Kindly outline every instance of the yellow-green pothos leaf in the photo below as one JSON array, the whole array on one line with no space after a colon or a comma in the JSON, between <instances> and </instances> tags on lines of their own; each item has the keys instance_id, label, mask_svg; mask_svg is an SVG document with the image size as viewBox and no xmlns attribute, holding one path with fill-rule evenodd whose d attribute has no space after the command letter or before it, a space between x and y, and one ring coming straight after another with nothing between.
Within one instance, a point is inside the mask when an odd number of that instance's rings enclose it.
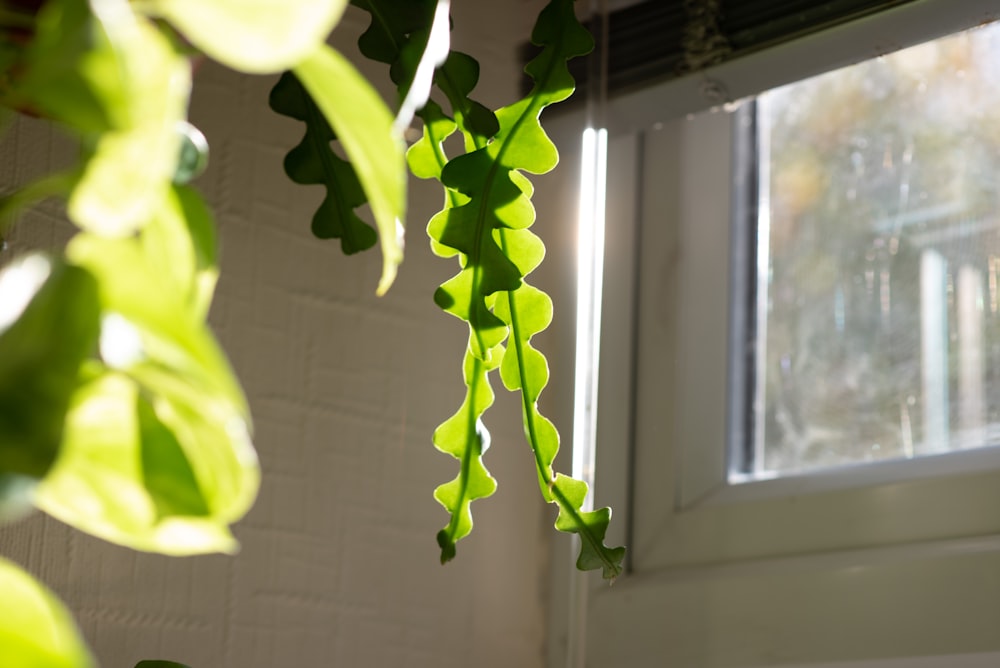
<instances>
[{"instance_id":1,"label":"yellow-green pothos leaf","mask_svg":"<svg viewBox=\"0 0 1000 668\"><path fill-rule=\"evenodd\" d=\"M204 321L215 273L215 239L207 209L194 191L176 186L164 199L165 204L135 238L117 239L81 233L68 244L67 256L96 276L102 318L99 351L103 364L93 363L86 386L74 395L59 456L54 467L38 488L36 505L57 518L100 537L138 549L180 554L235 550L236 546L227 526L247 512L259 487L259 468L249 435L249 417L245 399L225 358Z\"/></svg>"},{"instance_id":2,"label":"yellow-green pothos leaf","mask_svg":"<svg viewBox=\"0 0 1000 668\"><path fill-rule=\"evenodd\" d=\"M111 239L80 233L68 244L67 253L72 262L87 269L97 277L103 319L101 339L101 356L112 368L127 369L140 362L148 362L180 374L186 383L212 401L230 405L248 421L249 415L245 398L223 352L200 314L204 308L199 301L193 305L190 299L200 300L197 275L179 286L175 274L159 271L163 261L150 258L150 246L140 238ZM194 285L195 293L183 288Z\"/></svg>"},{"instance_id":3,"label":"yellow-green pothos leaf","mask_svg":"<svg viewBox=\"0 0 1000 668\"><path fill-rule=\"evenodd\" d=\"M0 559L0 590L3 594L3 604L0 608L0 664L6 668L92 668L95 663L70 614L55 595L22 569L9 561Z\"/></svg>"},{"instance_id":4,"label":"yellow-green pothos leaf","mask_svg":"<svg viewBox=\"0 0 1000 668\"><path fill-rule=\"evenodd\" d=\"M69 196L68 211L71 220L84 229L107 236L125 236L131 234L146 222L149 212L158 208L175 174L181 146L181 135L177 129L185 118L191 85L190 65L153 23L139 16L131 15L103 22L114 52L125 100L120 107L124 116L120 127L83 140L91 145L78 182ZM116 99L108 99L105 107L115 107Z\"/></svg>"},{"instance_id":5,"label":"yellow-green pothos leaf","mask_svg":"<svg viewBox=\"0 0 1000 668\"><path fill-rule=\"evenodd\" d=\"M14 496L26 486L17 478L39 479L48 471L57 454L63 433L63 419L77 383L81 365L94 350L98 335L99 312L96 281L87 271L52 260L40 254L31 254L15 261L0 272L0 482L0 488ZM0 490L0 509L4 504L5 494Z\"/></svg>"},{"instance_id":6,"label":"yellow-green pothos leaf","mask_svg":"<svg viewBox=\"0 0 1000 668\"><path fill-rule=\"evenodd\" d=\"M175 186L165 197L163 204L146 225L140 237L143 252L153 272L170 283L172 291L181 297L181 302L192 305L192 316L197 320L204 320L207 315L218 276L216 231L211 211L196 190L182 186Z\"/></svg>"},{"instance_id":7,"label":"yellow-green pothos leaf","mask_svg":"<svg viewBox=\"0 0 1000 668\"><path fill-rule=\"evenodd\" d=\"M377 294L385 294L394 280L403 256L402 224L405 214L406 165L402 138L393 128L393 116L377 93L347 60L332 48L323 46L296 66L294 72L325 117L341 142L368 198L379 233L383 258L383 269L377 290Z\"/></svg>"},{"instance_id":8,"label":"yellow-green pothos leaf","mask_svg":"<svg viewBox=\"0 0 1000 668\"><path fill-rule=\"evenodd\" d=\"M76 393L67 418L64 442L55 466L38 487L35 505L57 519L90 534L135 549L178 555L236 551L237 546L227 526L245 512L258 480L257 467L243 423L236 415L222 416L217 409L204 413L199 405L192 406L182 392L173 393L153 384L145 386L122 373L104 371L95 364L89 375L91 380Z\"/></svg>"},{"instance_id":9,"label":"yellow-green pothos leaf","mask_svg":"<svg viewBox=\"0 0 1000 668\"><path fill-rule=\"evenodd\" d=\"M49 0L41 8L35 18L31 40L19 53L19 58L4 81L4 101L12 107L36 113L64 124L81 134L96 134L112 129L122 129L129 124L127 116L128 95L115 50L103 25L90 10L88 3L71 0Z\"/></svg>"},{"instance_id":10,"label":"yellow-green pothos leaf","mask_svg":"<svg viewBox=\"0 0 1000 668\"><path fill-rule=\"evenodd\" d=\"M18 108L40 113L72 130L82 139L84 159L68 189L68 215L81 228L104 235L128 236L141 226L150 210L155 209L175 173L181 144L178 126L185 118L191 82L190 64L152 22L132 12L130 3L87 3L74 0L49 0L39 13L36 33L18 64L18 73L9 80L8 102Z\"/></svg>"},{"instance_id":11,"label":"yellow-green pothos leaf","mask_svg":"<svg viewBox=\"0 0 1000 668\"><path fill-rule=\"evenodd\" d=\"M347 0L145 0L137 4L145 11L168 20L196 47L210 57L231 68L248 73L273 73L292 68L322 45L339 20L347 4Z\"/></svg>"}]
</instances>

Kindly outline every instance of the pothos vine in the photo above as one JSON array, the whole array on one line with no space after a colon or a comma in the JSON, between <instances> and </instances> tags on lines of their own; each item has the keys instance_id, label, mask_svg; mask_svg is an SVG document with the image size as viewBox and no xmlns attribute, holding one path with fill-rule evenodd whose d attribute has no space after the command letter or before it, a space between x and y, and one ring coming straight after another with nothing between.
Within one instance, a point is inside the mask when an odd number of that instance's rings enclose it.
<instances>
[{"instance_id":1,"label":"pothos vine","mask_svg":"<svg viewBox=\"0 0 1000 668\"><path fill-rule=\"evenodd\" d=\"M504 387L521 395L524 428L543 498L558 507L556 529L580 535L579 568L619 576L625 550L604 545L611 510L583 511L586 484L553 471L559 433L536 405L548 379L547 361L531 341L552 319L551 299L525 280L544 258L544 245L533 232L532 184L527 176L553 170L559 155L538 121L543 108L567 98L575 87L565 62L590 51L593 40L574 15L573 0L549 0L531 35L541 52L526 68L535 85L523 99L493 112L470 97L478 81L478 64L470 55L449 51L447 0L350 0L373 19L358 43L364 56L386 64L400 94L395 116L347 60L325 42L348 0L261 0L250 6L236 0L16 0L0 6L0 100L7 109L43 116L77 137L83 150L79 165L41 178L0 199L4 226L24 207L51 195L65 198L67 216L79 231L62 254L19 257L0 272L0 517L9 517L32 505L83 531L137 549L181 555L234 549L228 526L245 514L257 493L259 470L250 439L250 415L243 393L206 322L217 272L212 211L186 183L199 159L200 134L186 123L192 56L207 57L251 75L284 72L269 96L274 111L306 123L303 138L285 157L285 171L295 183L323 185L327 194L311 222L316 237L339 239L345 253L361 252L380 241L384 263L378 292L389 290L402 257L401 224L405 217L405 171L442 184L445 205L426 228L435 254L458 261L458 273L434 292L436 305L468 324L469 338L461 359L466 395L461 407L432 434L435 447L459 460L459 474L433 493L450 517L437 537L443 563L455 557L457 543L472 530L471 502L492 495L497 485L482 461L490 440L484 417L494 398L491 380L498 372ZM0 607L0 665L91 666L93 661L59 601L13 564L0 560L0 587L18 603ZM423 136L406 151L400 134L414 113L423 123ZM457 132L463 137L464 153L448 156L444 141ZM355 210L368 203L376 223L373 230ZM330 149L333 139L342 143L347 161Z\"/></svg>"}]
</instances>

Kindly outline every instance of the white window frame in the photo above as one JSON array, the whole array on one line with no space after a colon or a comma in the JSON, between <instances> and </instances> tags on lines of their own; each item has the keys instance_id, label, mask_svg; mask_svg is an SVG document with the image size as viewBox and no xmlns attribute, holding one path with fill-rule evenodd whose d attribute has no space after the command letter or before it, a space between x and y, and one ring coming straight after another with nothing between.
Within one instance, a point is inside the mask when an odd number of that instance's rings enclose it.
<instances>
[{"instance_id":1,"label":"white window frame","mask_svg":"<svg viewBox=\"0 0 1000 668\"><path fill-rule=\"evenodd\" d=\"M607 234L599 400L596 503L616 508L609 540L629 543L629 572L610 588L593 578L587 610L586 665L690 668L788 666L819 668L915 668L920 665L1000 667L1000 449L994 448L899 462L888 462L737 485L727 483L729 413L732 116L724 112L688 117L722 100L705 98L704 91L734 99L967 28L999 16L1000 3L981 0L917 0L904 6L682 79L622 96L610 102ZM557 651L550 653L550 666L562 665ZM581 120L565 117L558 126L569 127Z\"/></svg>"}]
</instances>

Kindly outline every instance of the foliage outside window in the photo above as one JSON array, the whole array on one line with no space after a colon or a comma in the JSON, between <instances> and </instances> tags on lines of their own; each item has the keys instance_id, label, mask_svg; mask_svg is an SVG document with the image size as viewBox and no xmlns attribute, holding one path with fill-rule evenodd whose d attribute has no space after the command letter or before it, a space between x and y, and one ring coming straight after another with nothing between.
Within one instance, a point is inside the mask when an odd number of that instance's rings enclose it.
<instances>
[{"instance_id":1,"label":"foliage outside window","mask_svg":"<svg viewBox=\"0 0 1000 668\"><path fill-rule=\"evenodd\" d=\"M992 111L998 101L994 63L1000 49L1000 29L987 25L768 92L758 99L766 223L762 225L761 251L768 258L760 326L764 350L759 371L765 408L755 472L785 472L847 463L899 458L997 444L1000 413L1000 326L997 283L1000 270L996 174L1000 168L1000 128Z\"/></svg>"}]
</instances>

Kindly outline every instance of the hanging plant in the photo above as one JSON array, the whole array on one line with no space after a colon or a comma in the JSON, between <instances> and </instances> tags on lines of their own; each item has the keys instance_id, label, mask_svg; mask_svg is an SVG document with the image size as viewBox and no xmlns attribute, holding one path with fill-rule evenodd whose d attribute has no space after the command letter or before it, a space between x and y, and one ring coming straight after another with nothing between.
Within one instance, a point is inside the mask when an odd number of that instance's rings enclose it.
<instances>
[{"instance_id":1,"label":"hanging plant","mask_svg":"<svg viewBox=\"0 0 1000 668\"><path fill-rule=\"evenodd\" d=\"M134 549L179 555L235 550L229 527L246 513L256 496L260 476L247 401L206 320L218 274L214 220L207 204L187 183L204 165L203 137L187 123L193 54L249 74L282 74L269 97L272 109L305 124L302 140L286 156L284 167L292 182L324 186L326 194L310 225L318 238L337 238L346 254L380 245L384 265L377 293L390 289L402 258L406 171L442 183L445 207L427 226L434 252L458 260L458 273L433 294L437 305L468 324L468 344L457 354L467 391L462 406L433 433L433 444L459 461L459 475L434 492L450 517L438 536L442 563L456 556L456 545L472 528L471 504L497 488L482 460L490 441L484 416L492 401L494 376L522 398L524 427L544 499L558 507L557 528L581 536L580 569L600 569L609 580L620 574L624 550L603 545L611 511L583 511L586 484L553 471L559 433L536 406L548 378L547 360L530 342L552 319L551 299L525 280L545 255L542 243L529 229L534 221L529 175L554 168L558 153L539 123L541 110L570 96L574 86L565 61L590 51L591 37L575 18L572 0L552 0L539 16L532 38L542 51L526 69L536 83L527 97L494 112L470 98L478 79L478 63L469 55L450 51L448 4L442 0L352 0L373 17L359 44L364 56L386 64L399 92L395 115L347 60L324 41L345 10L346 0L47 0L18 0L0 9L0 102L9 109L46 117L78 139L83 157L67 171L49 174L0 199L0 226L9 225L19 210L49 196L61 197L77 233L62 253L22 256L0 272L0 517L9 517L32 505L83 531ZM66 614L26 574L0 563L0 575L23 582L67 642L64 666L92 665ZM37 628L0 615L0 637L30 637L43 649L48 642ZM423 137L406 152L401 133L416 115L423 123ZM38 665L28 641L3 666ZM464 139L464 153L448 157L442 142L457 131ZM374 227L356 211L366 203L372 212ZM346 160L330 149L334 139L343 147Z\"/></svg>"}]
</instances>

